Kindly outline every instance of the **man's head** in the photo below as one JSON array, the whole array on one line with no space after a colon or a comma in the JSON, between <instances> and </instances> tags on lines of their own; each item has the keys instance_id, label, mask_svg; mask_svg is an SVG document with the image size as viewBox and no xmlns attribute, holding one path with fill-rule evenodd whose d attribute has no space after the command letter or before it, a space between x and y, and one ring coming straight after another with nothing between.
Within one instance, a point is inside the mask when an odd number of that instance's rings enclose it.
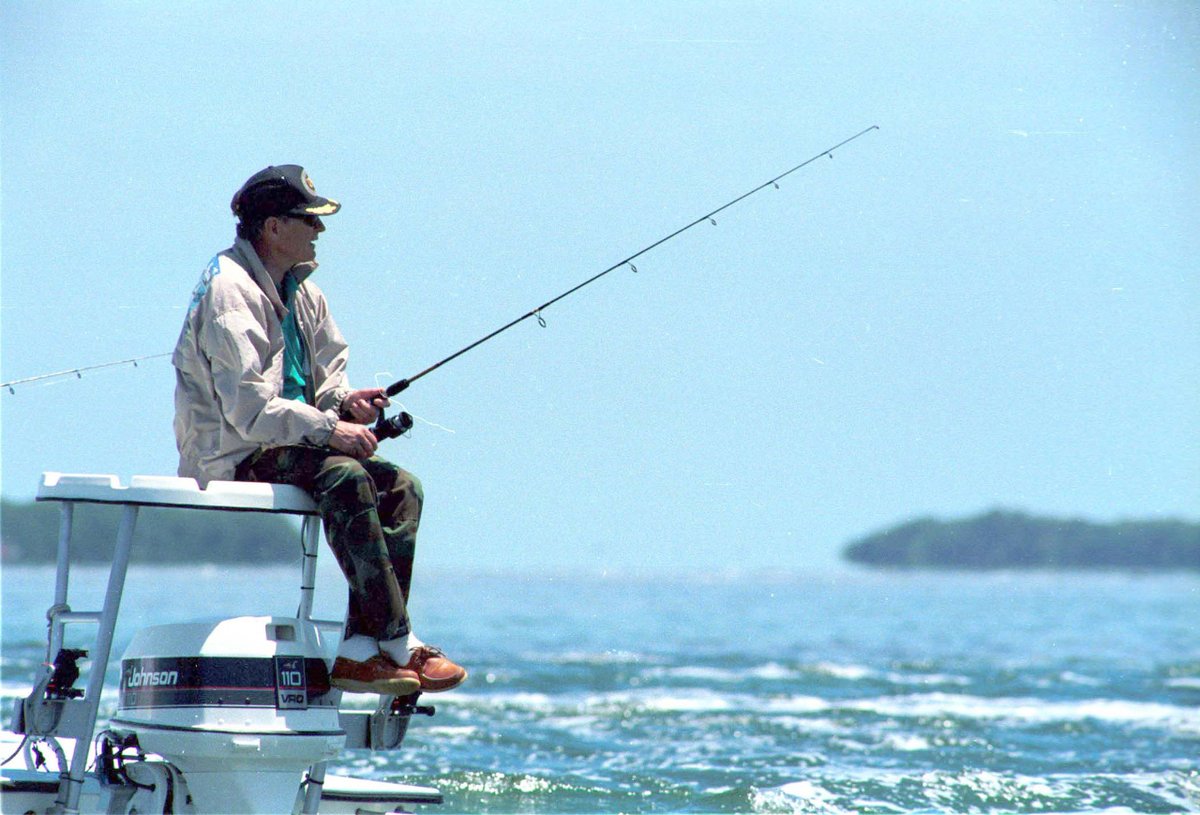
<instances>
[{"instance_id":1,"label":"man's head","mask_svg":"<svg viewBox=\"0 0 1200 815\"><path fill-rule=\"evenodd\" d=\"M251 176L232 198L231 208L238 219L237 235L253 243L260 254L289 265L315 260L315 237L325 229L319 217L336 213L340 208L339 202L316 195L315 186L305 170L297 165L279 165L268 167Z\"/></svg>"},{"instance_id":2,"label":"man's head","mask_svg":"<svg viewBox=\"0 0 1200 815\"><path fill-rule=\"evenodd\" d=\"M239 221L238 236L254 241L267 218L288 216L302 218L307 215L316 216L332 215L340 209L340 204L336 201L319 196L311 179L305 170L300 165L279 165L268 167L252 175L235 194L231 202L231 209Z\"/></svg>"}]
</instances>

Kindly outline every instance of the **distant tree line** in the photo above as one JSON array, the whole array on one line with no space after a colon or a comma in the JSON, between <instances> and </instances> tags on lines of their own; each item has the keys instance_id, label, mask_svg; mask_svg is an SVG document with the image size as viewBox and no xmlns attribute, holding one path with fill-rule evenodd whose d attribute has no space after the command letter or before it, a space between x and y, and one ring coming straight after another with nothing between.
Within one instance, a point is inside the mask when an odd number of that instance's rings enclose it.
<instances>
[{"instance_id":1,"label":"distant tree line","mask_svg":"<svg viewBox=\"0 0 1200 815\"><path fill-rule=\"evenodd\" d=\"M908 522L850 543L843 556L851 562L882 567L980 570L997 569L1031 569L1200 570L1200 524L1175 520L1129 521L1107 524L1033 517L1019 512L996 510L971 518L951 522L927 518Z\"/></svg>"},{"instance_id":2,"label":"distant tree line","mask_svg":"<svg viewBox=\"0 0 1200 815\"><path fill-rule=\"evenodd\" d=\"M253 512L224 512L143 507L139 511L131 556L134 563L277 563L298 562L300 557L299 523L290 516ZM60 502L17 502L6 500L0 503L0 557L5 564L51 562L56 558L60 513ZM73 562L111 562L121 511L119 506L82 503L75 504L71 550Z\"/></svg>"}]
</instances>

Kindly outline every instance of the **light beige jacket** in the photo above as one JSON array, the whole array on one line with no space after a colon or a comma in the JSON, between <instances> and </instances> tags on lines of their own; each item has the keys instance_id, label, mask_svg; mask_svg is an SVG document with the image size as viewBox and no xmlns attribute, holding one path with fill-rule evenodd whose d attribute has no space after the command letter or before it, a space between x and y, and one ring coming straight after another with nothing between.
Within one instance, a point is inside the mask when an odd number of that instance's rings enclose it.
<instances>
[{"instance_id":1,"label":"light beige jacket","mask_svg":"<svg viewBox=\"0 0 1200 815\"><path fill-rule=\"evenodd\" d=\"M250 242L239 238L232 247L213 258L196 287L173 356L176 378L174 430L180 455L179 476L196 478L203 485L212 480L233 478L237 464L261 448L305 443L326 444L339 418L338 408L350 390L345 373L349 349L329 313L323 293L307 279L317 264L303 264L292 269L301 282L294 301L298 326L309 356L308 404L282 397L284 340L281 321L287 313L274 284Z\"/></svg>"}]
</instances>

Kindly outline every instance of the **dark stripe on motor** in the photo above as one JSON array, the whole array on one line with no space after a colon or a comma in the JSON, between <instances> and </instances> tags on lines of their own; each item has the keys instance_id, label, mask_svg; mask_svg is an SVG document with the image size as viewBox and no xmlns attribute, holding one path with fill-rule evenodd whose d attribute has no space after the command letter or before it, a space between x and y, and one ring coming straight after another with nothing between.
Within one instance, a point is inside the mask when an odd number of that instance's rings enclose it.
<instances>
[{"instance_id":1,"label":"dark stripe on motor","mask_svg":"<svg viewBox=\"0 0 1200 815\"><path fill-rule=\"evenodd\" d=\"M330 737L346 735L344 730L327 730L311 731L303 730L269 731L232 730L153 724L114 717L109 723L123 729L153 730L177 732L188 732L210 734L289 737L298 736L313 736Z\"/></svg>"},{"instance_id":2,"label":"dark stripe on motor","mask_svg":"<svg viewBox=\"0 0 1200 815\"><path fill-rule=\"evenodd\" d=\"M173 706L238 706L277 707L275 657L256 658L246 657L149 657L123 660L120 684L120 706L126 707ZM309 657L304 659L305 690L309 706L333 705L327 668L323 660Z\"/></svg>"}]
</instances>

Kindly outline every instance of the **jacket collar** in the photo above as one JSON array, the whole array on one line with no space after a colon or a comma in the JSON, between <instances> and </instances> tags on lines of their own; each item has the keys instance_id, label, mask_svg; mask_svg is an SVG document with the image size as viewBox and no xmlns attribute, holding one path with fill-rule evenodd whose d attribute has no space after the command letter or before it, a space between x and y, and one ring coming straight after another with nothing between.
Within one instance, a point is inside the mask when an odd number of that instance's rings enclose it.
<instances>
[{"instance_id":1,"label":"jacket collar","mask_svg":"<svg viewBox=\"0 0 1200 815\"><path fill-rule=\"evenodd\" d=\"M280 319L286 316L287 310L271 277L250 241L238 237L230 251L236 261L247 270L254 281L267 296ZM315 261L295 265L291 270L298 283L302 284L318 265Z\"/></svg>"}]
</instances>

